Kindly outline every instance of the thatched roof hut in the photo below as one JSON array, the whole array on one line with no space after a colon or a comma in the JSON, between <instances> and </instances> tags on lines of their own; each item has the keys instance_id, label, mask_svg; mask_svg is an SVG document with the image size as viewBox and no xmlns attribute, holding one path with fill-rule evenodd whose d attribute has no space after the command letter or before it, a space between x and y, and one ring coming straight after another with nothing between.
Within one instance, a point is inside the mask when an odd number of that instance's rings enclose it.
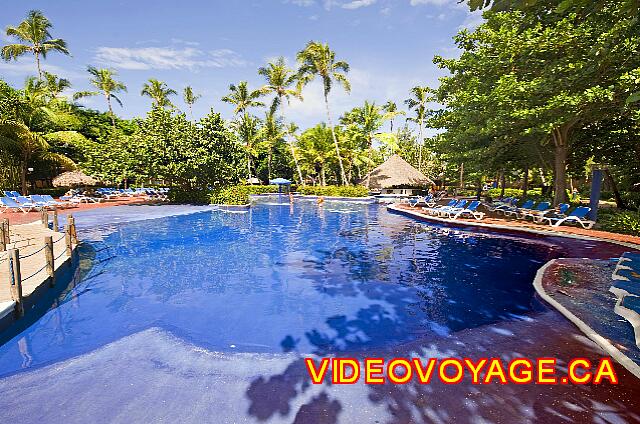
<instances>
[{"instance_id":1,"label":"thatched roof hut","mask_svg":"<svg viewBox=\"0 0 640 424\"><path fill-rule=\"evenodd\" d=\"M65 172L59 175L53 179L53 185L56 187L62 187L85 186L95 186L100 182L94 178L83 173L79 171L68 171L70 172Z\"/></svg>"},{"instance_id":2,"label":"thatched roof hut","mask_svg":"<svg viewBox=\"0 0 640 424\"><path fill-rule=\"evenodd\" d=\"M425 187L434 184L433 181L396 154L392 156L386 161L374 169L361 180L360 184L372 189L382 190L383 189L407 187Z\"/></svg>"}]
</instances>

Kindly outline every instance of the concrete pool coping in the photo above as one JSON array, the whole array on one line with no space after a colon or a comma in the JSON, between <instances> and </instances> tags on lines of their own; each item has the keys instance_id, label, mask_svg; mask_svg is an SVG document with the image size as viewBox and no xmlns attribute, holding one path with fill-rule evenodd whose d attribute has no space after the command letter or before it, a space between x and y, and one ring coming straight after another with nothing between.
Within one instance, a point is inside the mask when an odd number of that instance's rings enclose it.
<instances>
[{"instance_id":1,"label":"concrete pool coping","mask_svg":"<svg viewBox=\"0 0 640 424\"><path fill-rule=\"evenodd\" d=\"M590 327L567 308L551 297L545 290L543 286L545 271L555 263L556 258L544 264L537 272L533 284L537 294L572 323L590 339L630 372L640 379L640 366L618 349L608 340ZM455 227L475 227L492 230L496 228L500 232L507 232L514 233L519 232L546 236L563 237L584 240L596 241L615 244L636 250L640 250L640 245L622 241L590 236L551 231L546 231L527 228L502 225L488 224L480 222L466 221L458 221L430 216L388 204L387 209L406 216L414 217L424 222L432 222Z\"/></svg>"}]
</instances>

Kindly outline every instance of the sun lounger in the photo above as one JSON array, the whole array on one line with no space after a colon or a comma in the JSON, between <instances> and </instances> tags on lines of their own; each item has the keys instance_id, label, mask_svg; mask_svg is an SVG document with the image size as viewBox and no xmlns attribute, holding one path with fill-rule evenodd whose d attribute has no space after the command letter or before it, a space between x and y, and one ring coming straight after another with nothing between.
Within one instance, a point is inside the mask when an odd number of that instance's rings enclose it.
<instances>
[{"instance_id":1,"label":"sun lounger","mask_svg":"<svg viewBox=\"0 0 640 424\"><path fill-rule=\"evenodd\" d=\"M482 212L477 211L477 209L481 203L480 201L473 201L467 207L460 210L454 211L450 211L447 213L448 217L452 219L456 219L463 216L469 215L477 220L481 220L484 218L485 214Z\"/></svg>"},{"instance_id":2,"label":"sun lounger","mask_svg":"<svg viewBox=\"0 0 640 424\"><path fill-rule=\"evenodd\" d=\"M542 221L547 221L551 226L558 227L565 223L576 223L580 225L585 229L591 229L595 224L595 222L587 219L586 218L592 208L580 206L575 209L565 217L561 218L545 217Z\"/></svg>"},{"instance_id":3,"label":"sun lounger","mask_svg":"<svg viewBox=\"0 0 640 424\"><path fill-rule=\"evenodd\" d=\"M26 207L30 207L33 209L40 210L46 207L46 205L39 204L39 203L32 200L24 196L19 196L12 198L18 203Z\"/></svg>"},{"instance_id":4,"label":"sun lounger","mask_svg":"<svg viewBox=\"0 0 640 424\"><path fill-rule=\"evenodd\" d=\"M426 205L432 200L433 196L432 195L428 195L426 196L422 196L424 197L418 196L419 197L413 199L409 199L407 203L408 203L410 207L417 207L420 205Z\"/></svg>"},{"instance_id":5,"label":"sun lounger","mask_svg":"<svg viewBox=\"0 0 640 424\"><path fill-rule=\"evenodd\" d=\"M503 209L502 212L503 212L505 216L512 216L516 217L521 213L532 210L535 204L536 203L532 200L528 200L520 207L512 207L507 209Z\"/></svg>"},{"instance_id":6,"label":"sun lounger","mask_svg":"<svg viewBox=\"0 0 640 424\"><path fill-rule=\"evenodd\" d=\"M456 212L464 209L467 203L467 200L463 199L459 200L456 204L451 207L446 207L440 208L435 211L435 214L441 217L445 217L451 212Z\"/></svg>"},{"instance_id":7,"label":"sun lounger","mask_svg":"<svg viewBox=\"0 0 640 424\"><path fill-rule=\"evenodd\" d=\"M626 295L618 299L614 312L628 321L632 326L634 333L636 345L640 348L640 297L632 295Z\"/></svg>"},{"instance_id":8,"label":"sun lounger","mask_svg":"<svg viewBox=\"0 0 640 424\"><path fill-rule=\"evenodd\" d=\"M0 209L2 209L0 212L4 212L9 210L14 211L18 210L24 213L26 213L34 209L34 206L26 205L18 203L14 198L10 197L2 197L0 200Z\"/></svg>"},{"instance_id":9,"label":"sun lounger","mask_svg":"<svg viewBox=\"0 0 640 424\"><path fill-rule=\"evenodd\" d=\"M443 208L449 208L454 206L455 204L456 206L457 200L455 199L453 199L449 201L447 205L436 206L430 207L424 207L422 208L425 212L430 213L433 211Z\"/></svg>"},{"instance_id":10,"label":"sun lounger","mask_svg":"<svg viewBox=\"0 0 640 424\"><path fill-rule=\"evenodd\" d=\"M540 202L534 209L523 211L517 212L517 219L525 219L529 217L533 219L537 216L543 215L546 213L551 211L550 206L550 202Z\"/></svg>"},{"instance_id":11,"label":"sun lounger","mask_svg":"<svg viewBox=\"0 0 640 424\"><path fill-rule=\"evenodd\" d=\"M566 212L570 209L570 205L566 203L558 205L558 210L554 209L551 209L539 215L533 216L534 222L539 223L544 223L545 218L551 218L551 217L560 219L566 217Z\"/></svg>"}]
</instances>

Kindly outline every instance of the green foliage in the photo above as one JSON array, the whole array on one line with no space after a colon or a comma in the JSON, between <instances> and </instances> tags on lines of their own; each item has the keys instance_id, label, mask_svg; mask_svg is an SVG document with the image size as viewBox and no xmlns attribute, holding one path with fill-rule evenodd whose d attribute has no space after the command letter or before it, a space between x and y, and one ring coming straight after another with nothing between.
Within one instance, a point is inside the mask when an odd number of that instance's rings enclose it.
<instances>
[{"instance_id":1,"label":"green foliage","mask_svg":"<svg viewBox=\"0 0 640 424\"><path fill-rule=\"evenodd\" d=\"M528 189L526 199L523 198L523 190L519 189L507 188L506 187L504 197L514 197L520 199L520 203L522 203L527 199L533 200L537 202L542 201L549 201L552 200L548 197L542 196L541 191L542 190L538 188L529 190ZM496 199L500 198L501 188L492 188L486 192L486 196L492 199Z\"/></svg>"},{"instance_id":2,"label":"green foliage","mask_svg":"<svg viewBox=\"0 0 640 424\"><path fill-rule=\"evenodd\" d=\"M229 187L215 190L210 194L210 203L214 204L237 205L249 204L249 195L259 194L278 193L278 185L267 185L263 186L257 185L237 185Z\"/></svg>"},{"instance_id":3,"label":"green foliage","mask_svg":"<svg viewBox=\"0 0 640 424\"><path fill-rule=\"evenodd\" d=\"M199 189L190 189L174 188L169 191L168 195L169 201L173 203L186 204L191 204L202 205L210 203L210 197L211 193L209 190Z\"/></svg>"},{"instance_id":4,"label":"green foliage","mask_svg":"<svg viewBox=\"0 0 640 424\"><path fill-rule=\"evenodd\" d=\"M369 191L366 187L360 186L299 186L297 189L298 193L305 195L333 197L366 197L369 195Z\"/></svg>"},{"instance_id":5,"label":"green foliage","mask_svg":"<svg viewBox=\"0 0 640 424\"><path fill-rule=\"evenodd\" d=\"M605 231L640 236L640 211L625 211L613 208L603 208L599 210L598 217L598 229Z\"/></svg>"}]
</instances>

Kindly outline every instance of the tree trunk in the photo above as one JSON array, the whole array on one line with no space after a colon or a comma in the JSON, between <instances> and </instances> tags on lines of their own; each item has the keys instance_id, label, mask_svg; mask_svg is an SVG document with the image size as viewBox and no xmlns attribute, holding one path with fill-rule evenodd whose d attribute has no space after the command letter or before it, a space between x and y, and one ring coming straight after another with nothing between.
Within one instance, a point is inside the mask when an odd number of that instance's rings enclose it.
<instances>
[{"instance_id":1,"label":"tree trunk","mask_svg":"<svg viewBox=\"0 0 640 424\"><path fill-rule=\"evenodd\" d=\"M418 170L423 173L422 166L422 148L423 142L422 123L422 119L420 119L419 122L419 141L418 139L419 147Z\"/></svg>"},{"instance_id":2,"label":"tree trunk","mask_svg":"<svg viewBox=\"0 0 640 424\"><path fill-rule=\"evenodd\" d=\"M116 126L115 119L112 107L110 96L109 94L105 94L108 106L109 114L111 118L113 128L116 129Z\"/></svg>"},{"instance_id":3,"label":"tree trunk","mask_svg":"<svg viewBox=\"0 0 640 424\"><path fill-rule=\"evenodd\" d=\"M326 186L325 173L325 168L323 163L320 167L320 180L321 186Z\"/></svg>"},{"instance_id":4,"label":"tree trunk","mask_svg":"<svg viewBox=\"0 0 640 424\"><path fill-rule=\"evenodd\" d=\"M567 160L569 151L567 141L568 143L568 128L565 127L560 129L556 129L552 131L552 137L555 147L554 151L555 155L554 160L554 196L553 203L555 207L559 204L568 202L567 189L567 172L566 174Z\"/></svg>"},{"instance_id":5,"label":"tree trunk","mask_svg":"<svg viewBox=\"0 0 640 424\"><path fill-rule=\"evenodd\" d=\"M622 198L617 185L609 169L605 169L604 172L605 177L608 183L611 187L613 191L616 202L617 207L621 209L626 209L626 204Z\"/></svg>"},{"instance_id":6,"label":"tree trunk","mask_svg":"<svg viewBox=\"0 0 640 424\"><path fill-rule=\"evenodd\" d=\"M272 171L271 173L272 163L272 149L270 146L268 154L268 179L270 182Z\"/></svg>"},{"instance_id":7,"label":"tree trunk","mask_svg":"<svg viewBox=\"0 0 640 424\"><path fill-rule=\"evenodd\" d=\"M324 95L327 117L331 132L334 143L339 164L340 172L340 177L343 185L347 185L346 175L345 172L341 156L340 151L339 145L336 137L334 128L332 122L330 109L328 99L327 93L325 91Z\"/></svg>"},{"instance_id":8,"label":"tree trunk","mask_svg":"<svg viewBox=\"0 0 640 424\"><path fill-rule=\"evenodd\" d=\"M460 168L460 175L459 188L462 189L464 188L464 163L461 163Z\"/></svg>"},{"instance_id":9,"label":"tree trunk","mask_svg":"<svg viewBox=\"0 0 640 424\"><path fill-rule=\"evenodd\" d=\"M21 181L21 194L24 196L28 195L27 176L28 169L28 165L26 159L22 162L21 167L20 177Z\"/></svg>"},{"instance_id":10,"label":"tree trunk","mask_svg":"<svg viewBox=\"0 0 640 424\"><path fill-rule=\"evenodd\" d=\"M529 170L528 166L525 166L523 182L523 198L525 198L527 197L529 181Z\"/></svg>"},{"instance_id":11,"label":"tree trunk","mask_svg":"<svg viewBox=\"0 0 640 424\"><path fill-rule=\"evenodd\" d=\"M39 52L36 51L35 54L36 62L37 66L38 76L39 80L42 80L42 74L40 62Z\"/></svg>"},{"instance_id":12,"label":"tree trunk","mask_svg":"<svg viewBox=\"0 0 640 424\"><path fill-rule=\"evenodd\" d=\"M500 176L501 192L500 197L501 199L505 197L506 181L504 169L500 171Z\"/></svg>"},{"instance_id":13,"label":"tree trunk","mask_svg":"<svg viewBox=\"0 0 640 424\"><path fill-rule=\"evenodd\" d=\"M293 157L296 168L298 174L299 180L300 185L305 186L304 181L299 163L296 155L294 146L293 142L293 138L290 133L289 135L292 139L290 143L289 142L292 156ZM280 101L282 114L281 114L283 123L283 125L285 121L284 110L284 104L282 101L282 96L280 96Z\"/></svg>"},{"instance_id":14,"label":"tree trunk","mask_svg":"<svg viewBox=\"0 0 640 424\"><path fill-rule=\"evenodd\" d=\"M480 201L481 200L482 192L482 179L480 178L479 177L477 181L476 200Z\"/></svg>"}]
</instances>

